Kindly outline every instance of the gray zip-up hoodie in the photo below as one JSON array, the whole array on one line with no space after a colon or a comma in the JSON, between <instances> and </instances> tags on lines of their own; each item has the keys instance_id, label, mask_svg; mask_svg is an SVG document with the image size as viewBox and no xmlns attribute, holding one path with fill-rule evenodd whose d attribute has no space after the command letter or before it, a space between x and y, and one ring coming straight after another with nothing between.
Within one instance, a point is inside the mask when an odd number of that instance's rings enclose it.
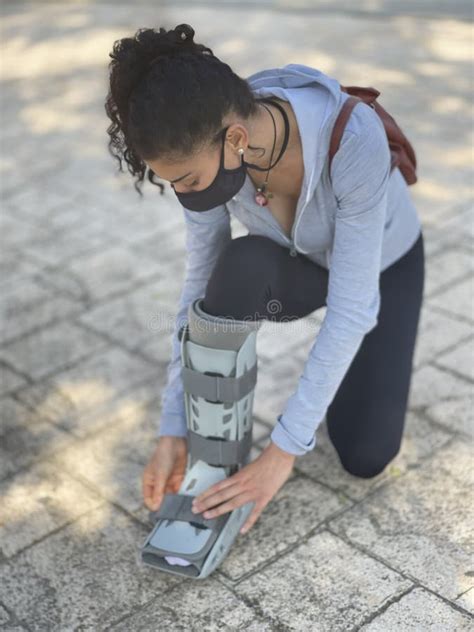
<instances>
[{"instance_id":1,"label":"gray zip-up hoodie","mask_svg":"<svg viewBox=\"0 0 474 632\"><path fill-rule=\"evenodd\" d=\"M421 224L404 179L398 167L390 174L390 153L384 127L376 112L364 103L357 104L351 114L331 166L331 184L328 171L328 148L333 125L348 94L342 92L337 81L318 70L301 64L289 64L283 67L264 70L245 78L257 96L273 95L290 102L297 120L303 149L304 177L290 240L267 207L260 207L254 200L255 188L247 174L243 188L228 203L201 213L182 208L186 227L186 269L172 341L172 357L167 370L167 384L161 396L162 411L158 435L185 436L187 431L183 388L181 377L179 329L187 320L187 307L194 299L204 296L206 285L218 256L231 238L230 214L234 215L252 234L264 235L289 248L292 254L301 253L330 271L325 316L298 381L297 387L278 416L270 438L282 449L296 455L302 455L315 447L315 430L324 417L365 335L376 326L380 305L379 274L410 249L420 233Z\"/></svg>"}]
</instances>

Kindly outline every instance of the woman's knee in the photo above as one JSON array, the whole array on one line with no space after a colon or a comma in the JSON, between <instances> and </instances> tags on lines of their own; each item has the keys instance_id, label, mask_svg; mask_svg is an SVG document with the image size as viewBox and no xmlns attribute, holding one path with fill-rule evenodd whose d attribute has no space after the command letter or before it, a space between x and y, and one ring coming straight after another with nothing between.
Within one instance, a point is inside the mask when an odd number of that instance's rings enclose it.
<instances>
[{"instance_id":1,"label":"woman's knee","mask_svg":"<svg viewBox=\"0 0 474 632\"><path fill-rule=\"evenodd\" d=\"M208 308L209 313L230 316L242 319L244 314L248 317L257 310L261 311L263 307L262 301L266 295L268 287L272 284L275 267L272 263L271 253L272 243L268 238L257 235L247 235L232 239L219 255L207 285L203 308Z\"/></svg>"},{"instance_id":2,"label":"woman's knee","mask_svg":"<svg viewBox=\"0 0 474 632\"><path fill-rule=\"evenodd\" d=\"M267 237L260 235L247 235L233 238L223 250L221 254L222 259L232 264L249 264L262 263L268 261L272 253L278 245Z\"/></svg>"},{"instance_id":3,"label":"woman's knee","mask_svg":"<svg viewBox=\"0 0 474 632\"><path fill-rule=\"evenodd\" d=\"M344 453L339 452L339 458L344 469L352 475L361 478L372 478L383 472L387 466L399 452L400 445L390 447L390 449L381 449L374 446L371 450L366 446L361 446L353 445L351 450Z\"/></svg>"}]
</instances>

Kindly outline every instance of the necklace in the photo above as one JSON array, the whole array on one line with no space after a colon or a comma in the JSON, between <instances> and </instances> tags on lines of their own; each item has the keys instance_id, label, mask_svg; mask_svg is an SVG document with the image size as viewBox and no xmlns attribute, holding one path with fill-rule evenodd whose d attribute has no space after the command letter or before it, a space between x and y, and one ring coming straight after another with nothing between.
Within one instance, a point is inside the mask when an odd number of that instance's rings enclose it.
<instances>
[{"instance_id":1,"label":"necklace","mask_svg":"<svg viewBox=\"0 0 474 632\"><path fill-rule=\"evenodd\" d=\"M274 117L270 109L262 103L262 104L271 115L274 129L274 139L270 159L270 164L267 171L264 183L257 188L257 192L255 198L256 203L261 206L265 206L268 204L268 200L272 198L273 194L267 187L269 172L279 161L287 147L289 135L289 121L286 112L282 106L270 98L266 98L267 101L271 103L279 109L283 116L285 125L285 132L284 139L280 153L277 159L273 165L271 164L275 147L277 134L276 129L276 125Z\"/></svg>"}]
</instances>

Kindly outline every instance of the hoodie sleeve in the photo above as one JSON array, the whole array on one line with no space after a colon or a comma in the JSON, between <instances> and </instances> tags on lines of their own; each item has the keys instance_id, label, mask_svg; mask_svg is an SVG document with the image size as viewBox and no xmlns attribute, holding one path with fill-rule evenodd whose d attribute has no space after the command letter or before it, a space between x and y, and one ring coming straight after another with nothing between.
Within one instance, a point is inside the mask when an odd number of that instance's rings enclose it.
<instances>
[{"instance_id":1,"label":"hoodie sleeve","mask_svg":"<svg viewBox=\"0 0 474 632\"><path fill-rule=\"evenodd\" d=\"M183 207L186 229L186 262L185 277L179 300L178 310L175 320L172 338L172 349L171 360L167 367L167 382L161 396L161 417L157 435L186 436L187 430L183 385L181 378L181 360L180 341L178 337L178 331L187 321L188 306L196 299L205 295L205 289L215 263L220 253L231 240L231 230L230 215L225 205L221 205L210 210L202 212L191 211Z\"/></svg>"},{"instance_id":2,"label":"hoodie sleeve","mask_svg":"<svg viewBox=\"0 0 474 632\"><path fill-rule=\"evenodd\" d=\"M279 415L271 436L272 441L283 450L299 456L313 449L316 443L315 430L322 420L365 336L377 324L380 305L379 280L387 199L387 189L391 166L391 155L383 123L373 109L361 104L357 107L366 109L360 114L365 122L362 130L356 133L346 128L338 151L333 158L331 176L337 203L334 238L330 263L326 313L297 385L296 390L288 400L283 413Z\"/></svg>"}]
</instances>

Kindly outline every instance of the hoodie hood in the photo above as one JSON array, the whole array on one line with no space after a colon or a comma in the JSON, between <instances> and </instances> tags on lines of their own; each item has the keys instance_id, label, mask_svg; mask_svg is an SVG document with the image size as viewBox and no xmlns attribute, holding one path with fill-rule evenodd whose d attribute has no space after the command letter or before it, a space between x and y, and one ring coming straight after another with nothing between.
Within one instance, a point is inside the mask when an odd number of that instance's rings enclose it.
<instances>
[{"instance_id":1,"label":"hoodie hood","mask_svg":"<svg viewBox=\"0 0 474 632\"><path fill-rule=\"evenodd\" d=\"M304 168L304 176L299 207L296 212L297 216L311 198L318 183L329 149L329 143L333 125L347 95L341 89L339 82L318 70L302 64L289 64L279 68L266 69L248 76L246 80L254 94L261 97L275 96L290 102L297 119L302 145Z\"/></svg>"}]
</instances>

